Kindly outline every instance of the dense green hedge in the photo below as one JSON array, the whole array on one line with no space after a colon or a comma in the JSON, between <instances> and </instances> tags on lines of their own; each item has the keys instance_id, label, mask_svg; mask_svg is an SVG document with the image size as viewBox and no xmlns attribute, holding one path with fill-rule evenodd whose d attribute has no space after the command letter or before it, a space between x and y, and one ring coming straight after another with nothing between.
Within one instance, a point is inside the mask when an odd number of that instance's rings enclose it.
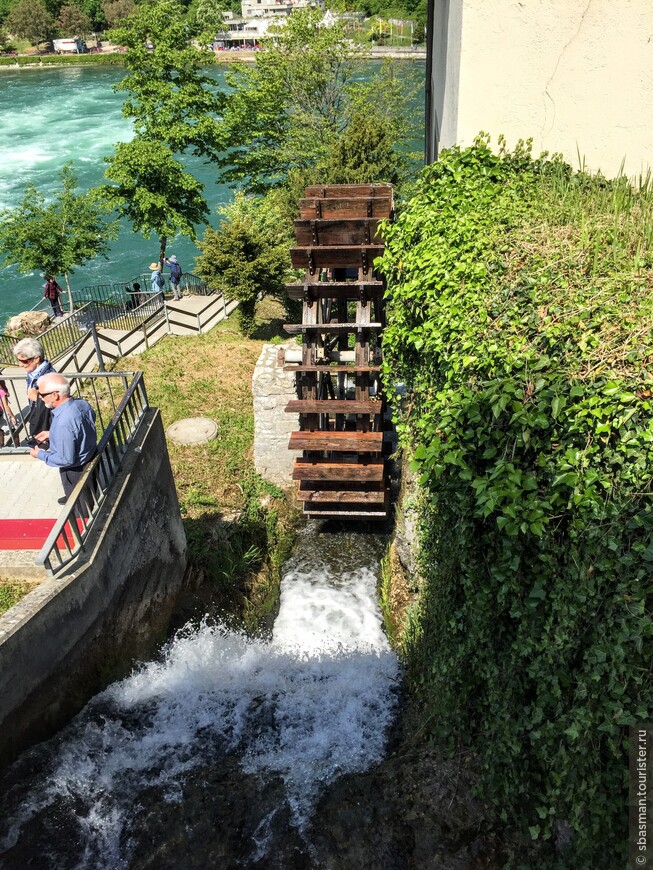
<instances>
[{"instance_id":1,"label":"dense green hedge","mask_svg":"<svg viewBox=\"0 0 653 870\"><path fill-rule=\"evenodd\" d=\"M58 55L24 55L0 57L0 66L67 65L81 65L79 64L121 66L124 62L123 56L119 53L106 53L108 54Z\"/></svg>"},{"instance_id":2,"label":"dense green hedge","mask_svg":"<svg viewBox=\"0 0 653 870\"><path fill-rule=\"evenodd\" d=\"M652 288L653 195L645 182L636 190L623 179L611 181L574 172L559 160L532 159L527 148L494 154L484 138L470 150L450 150L424 171L417 192L387 234L384 267L389 280L388 327L384 335L386 379L406 382L410 396L399 422L400 435L420 474L424 586L419 611L406 639L410 683L424 704L426 731L441 742L473 749L478 757L482 792L533 841L567 842L563 866L625 866L627 747L628 724L653 718L651 668L653 537L651 482L653 467Z\"/></svg>"}]
</instances>

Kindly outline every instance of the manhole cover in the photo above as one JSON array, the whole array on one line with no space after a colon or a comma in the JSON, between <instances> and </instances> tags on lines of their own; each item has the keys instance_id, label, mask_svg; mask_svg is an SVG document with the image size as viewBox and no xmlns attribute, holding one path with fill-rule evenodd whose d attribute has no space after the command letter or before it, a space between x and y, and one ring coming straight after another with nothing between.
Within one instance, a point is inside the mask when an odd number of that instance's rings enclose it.
<instances>
[{"instance_id":1,"label":"manhole cover","mask_svg":"<svg viewBox=\"0 0 653 870\"><path fill-rule=\"evenodd\" d=\"M182 419L174 423L165 431L168 438L176 443L188 445L202 443L210 441L217 437L218 427L215 421L202 417Z\"/></svg>"}]
</instances>

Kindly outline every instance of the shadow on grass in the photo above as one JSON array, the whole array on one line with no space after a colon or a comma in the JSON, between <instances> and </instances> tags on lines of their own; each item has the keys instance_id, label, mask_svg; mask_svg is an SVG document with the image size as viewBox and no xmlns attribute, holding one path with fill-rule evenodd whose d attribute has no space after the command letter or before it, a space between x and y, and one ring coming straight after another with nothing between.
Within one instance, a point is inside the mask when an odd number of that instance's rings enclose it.
<instances>
[{"instance_id":1,"label":"shadow on grass","mask_svg":"<svg viewBox=\"0 0 653 870\"><path fill-rule=\"evenodd\" d=\"M267 341L277 338L285 340L290 337L284 332L283 325L288 320L276 317L261 323L258 323L255 329L251 335L252 339Z\"/></svg>"}]
</instances>

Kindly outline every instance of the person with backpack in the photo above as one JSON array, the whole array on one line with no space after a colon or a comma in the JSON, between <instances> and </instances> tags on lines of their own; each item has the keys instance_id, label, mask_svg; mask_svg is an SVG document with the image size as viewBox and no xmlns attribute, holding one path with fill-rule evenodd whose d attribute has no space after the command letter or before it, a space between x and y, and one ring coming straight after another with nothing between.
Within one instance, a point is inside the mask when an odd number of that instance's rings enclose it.
<instances>
[{"instance_id":1,"label":"person with backpack","mask_svg":"<svg viewBox=\"0 0 653 870\"><path fill-rule=\"evenodd\" d=\"M178 264L176 256L172 255L169 259L165 259L165 265L169 267L170 271L169 281L173 294L174 300L181 300L182 296L180 285L182 274L181 266Z\"/></svg>"},{"instance_id":2,"label":"person with backpack","mask_svg":"<svg viewBox=\"0 0 653 870\"><path fill-rule=\"evenodd\" d=\"M64 315L60 302L62 292L62 288L57 283L53 276L47 275L44 287L44 292L43 296L50 301L53 311L54 317L63 317Z\"/></svg>"},{"instance_id":3,"label":"person with backpack","mask_svg":"<svg viewBox=\"0 0 653 870\"><path fill-rule=\"evenodd\" d=\"M150 265L151 275L151 291L157 293L162 291L165 286L165 280L162 274L160 264L154 262Z\"/></svg>"}]
</instances>

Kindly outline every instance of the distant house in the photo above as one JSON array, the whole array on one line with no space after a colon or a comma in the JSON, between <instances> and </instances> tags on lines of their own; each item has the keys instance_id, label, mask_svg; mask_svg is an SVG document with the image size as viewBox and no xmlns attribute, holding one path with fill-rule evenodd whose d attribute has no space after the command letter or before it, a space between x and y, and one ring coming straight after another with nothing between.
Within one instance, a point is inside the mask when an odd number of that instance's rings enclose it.
<instances>
[{"instance_id":1,"label":"distant house","mask_svg":"<svg viewBox=\"0 0 653 870\"><path fill-rule=\"evenodd\" d=\"M306 7L324 9L325 5L324 0L242 0L241 7L242 17L246 19L259 18L271 18L286 17L290 15L293 10Z\"/></svg>"}]
</instances>

